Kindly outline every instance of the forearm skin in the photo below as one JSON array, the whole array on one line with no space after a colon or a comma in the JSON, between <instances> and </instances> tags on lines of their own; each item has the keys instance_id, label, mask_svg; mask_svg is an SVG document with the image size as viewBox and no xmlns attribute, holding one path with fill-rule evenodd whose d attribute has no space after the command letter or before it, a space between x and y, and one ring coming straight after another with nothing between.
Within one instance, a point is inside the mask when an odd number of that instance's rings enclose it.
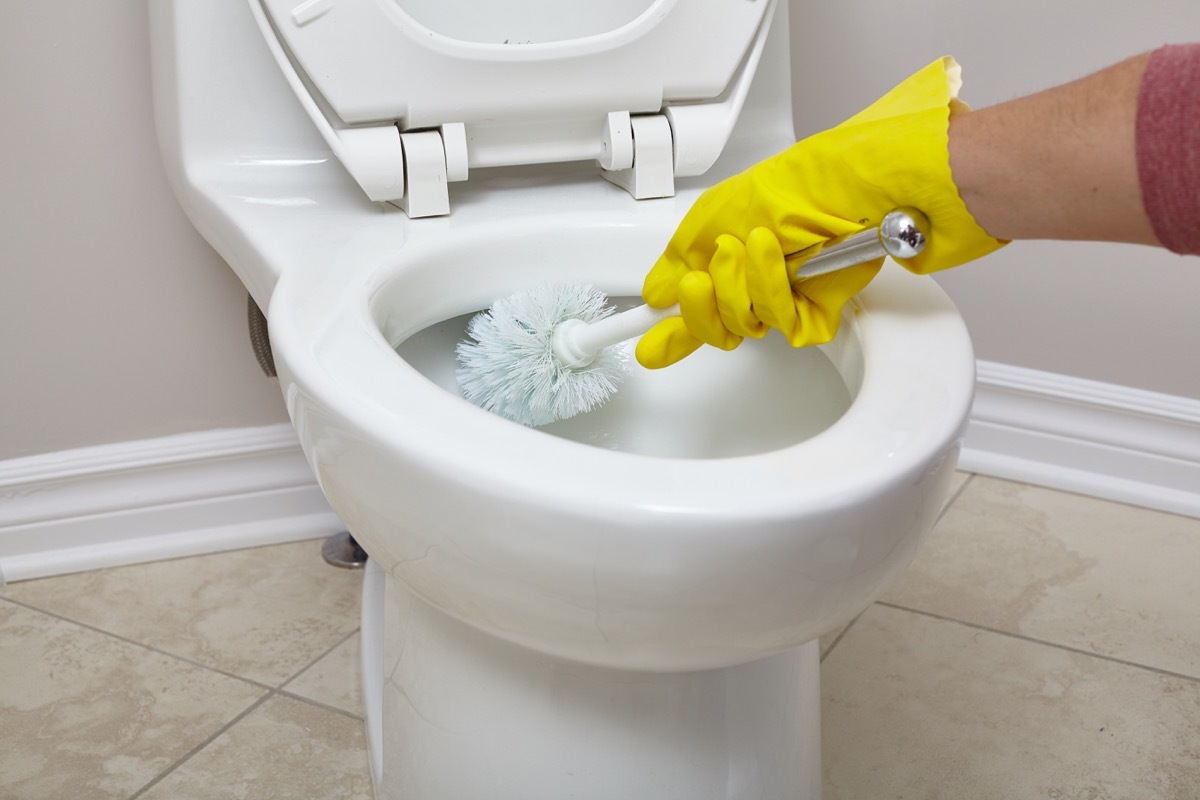
<instances>
[{"instance_id":1,"label":"forearm skin","mask_svg":"<svg viewBox=\"0 0 1200 800\"><path fill-rule=\"evenodd\" d=\"M1142 203L1137 164L1136 133L1138 90L1149 55L1143 54L1076 81L1023 98L952 117L950 125L949 148L951 169L962 199L981 227L999 239L1063 239L1158 244Z\"/></svg>"}]
</instances>

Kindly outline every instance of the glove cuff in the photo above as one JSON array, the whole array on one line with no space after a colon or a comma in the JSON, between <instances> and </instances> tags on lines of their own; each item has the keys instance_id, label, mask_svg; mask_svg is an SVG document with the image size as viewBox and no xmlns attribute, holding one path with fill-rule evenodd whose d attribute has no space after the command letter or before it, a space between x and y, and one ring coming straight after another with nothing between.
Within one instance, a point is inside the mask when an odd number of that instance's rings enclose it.
<instances>
[{"instance_id":1,"label":"glove cuff","mask_svg":"<svg viewBox=\"0 0 1200 800\"><path fill-rule=\"evenodd\" d=\"M1006 243L992 237L978 225L961 198L951 172L949 160L949 121L952 114L969 113L969 107L958 99L962 70L953 58L942 57L905 80L873 104L836 127L810 138L802 145L811 170L816 170L813 201L834 217L855 216L850 221L860 226L877 225L885 213L901 205L919 208L931 221L929 244L919 256L901 263L912 272L923 274L954 267L994 251Z\"/></svg>"},{"instance_id":2,"label":"glove cuff","mask_svg":"<svg viewBox=\"0 0 1200 800\"><path fill-rule=\"evenodd\" d=\"M900 127L894 140L911 144L910 156L910 168L898 176L891 190L907 198L896 202L919 208L929 217L932 229L928 245L920 255L901 262L910 272L925 274L954 267L993 252L1007 243L993 237L980 227L964 203L953 178L949 160L949 124L951 116L970 112L969 106L957 97L962 85L961 66L949 56L939 59L903 83L872 107L902 105L909 96L917 100L917 106L907 115L900 115L896 122ZM933 101L921 109L919 99L923 95Z\"/></svg>"}]
</instances>

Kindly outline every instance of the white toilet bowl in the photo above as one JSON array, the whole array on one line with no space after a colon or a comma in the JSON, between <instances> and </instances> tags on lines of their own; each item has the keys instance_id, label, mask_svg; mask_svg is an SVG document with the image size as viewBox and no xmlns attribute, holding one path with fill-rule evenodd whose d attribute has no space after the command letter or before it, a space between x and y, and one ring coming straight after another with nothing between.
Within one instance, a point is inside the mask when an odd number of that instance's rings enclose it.
<instances>
[{"instance_id":1,"label":"white toilet bowl","mask_svg":"<svg viewBox=\"0 0 1200 800\"><path fill-rule=\"evenodd\" d=\"M855 301L837 340L819 349L793 350L778 336L729 352L705 351L666 371L636 370L605 410L536 430L484 412L456 395L453 349L469 316L499 294L549 278L596 279L613 296L636 295L643 271L670 230L548 214L474 229L423 247L413 246L336 284L282 280L271 307L272 331L291 414L319 480L336 511L379 565L430 604L493 635L552 656L603 666L647 670L687 670L726 666L796 646L852 619L907 564L945 495L971 395L973 360L960 318L936 286L891 266Z\"/></svg>"},{"instance_id":2,"label":"white toilet bowl","mask_svg":"<svg viewBox=\"0 0 1200 800\"><path fill-rule=\"evenodd\" d=\"M279 341L303 346L281 351L293 420L330 502L374 559L364 603L364 636L374 644L364 668L377 784L384 797L587 797L706 798L819 796L817 637L854 619L909 562L946 496L971 395L973 359L960 318L935 285L890 265L855 302L836 341L818 350L792 351L780 337L727 353L706 350L666 372L637 371L604 411L535 430L492 416L455 395L453 348L470 313L507 288L553 277L598 279L612 295L632 295L666 230L549 214L522 223L480 227L426 248L413 247L338 288L282 283L272 310Z\"/></svg>"},{"instance_id":3,"label":"white toilet bowl","mask_svg":"<svg viewBox=\"0 0 1200 800\"><path fill-rule=\"evenodd\" d=\"M755 89L723 155L704 178L674 182L675 198L640 202L576 165L491 171L458 188L449 217L417 220L367 199L292 98L245 7L205 0L155 1L155 97L165 162L184 207L266 310L282 389L302 446L333 508L372 557L364 592L364 668L368 729L377 797L385 798L817 798L820 794L817 638L852 620L905 568L945 501L971 400L975 365L963 321L935 284L890 264L846 309L841 334L828 345L796 352L775 336L728 353L704 350L666 371L633 370L625 388L602 411L535 430L492 416L456 395L453 352L468 315L517 290L549 280L586 280L618 299L637 296L643 275L698 192L713 180L782 147L773 87ZM777 27L763 49L763 65L786 70L786 41ZM208 36L228 50L214 66Z\"/></svg>"}]
</instances>

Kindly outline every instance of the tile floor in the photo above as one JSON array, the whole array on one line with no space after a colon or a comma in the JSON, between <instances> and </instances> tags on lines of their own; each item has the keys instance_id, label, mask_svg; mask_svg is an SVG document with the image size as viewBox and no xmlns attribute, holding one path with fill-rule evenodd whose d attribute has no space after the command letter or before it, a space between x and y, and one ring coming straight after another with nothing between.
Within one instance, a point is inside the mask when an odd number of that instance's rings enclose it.
<instances>
[{"instance_id":1,"label":"tile floor","mask_svg":"<svg viewBox=\"0 0 1200 800\"><path fill-rule=\"evenodd\" d=\"M1109 798L1195 800L1200 788L1200 521L964 473L949 508L906 576L855 622L823 640L823 761L826 800L890 798ZM317 541L17 583L0 590L0 798L173 798L370 798L357 669L359 574L325 567Z\"/></svg>"}]
</instances>

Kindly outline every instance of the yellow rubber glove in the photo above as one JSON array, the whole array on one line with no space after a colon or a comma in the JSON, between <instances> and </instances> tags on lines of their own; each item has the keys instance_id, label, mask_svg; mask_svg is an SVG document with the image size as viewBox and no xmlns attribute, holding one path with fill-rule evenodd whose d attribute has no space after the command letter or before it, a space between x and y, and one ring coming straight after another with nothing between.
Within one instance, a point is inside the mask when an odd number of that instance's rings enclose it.
<instances>
[{"instance_id":1,"label":"yellow rubber glove","mask_svg":"<svg viewBox=\"0 0 1200 800\"><path fill-rule=\"evenodd\" d=\"M915 74L866 109L836 127L810 137L705 191L691 208L645 280L642 298L655 309L680 304L681 316L663 320L637 342L636 357L643 366L654 369L675 363L705 343L731 350L746 337L761 338L772 328L780 329L795 347L827 342L837 333L843 304L870 283L883 259L793 283L790 274L827 244L878 224L885 214L901 205L918 208L930 219L931 235L924 252L902 264L919 275L956 266L991 252L1004 245L977 226L959 196L949 168L948 129L950 115L968 110L956 97L961 83L959 65L951 58L941 58Z\"/></svg>"}]
</instances>

